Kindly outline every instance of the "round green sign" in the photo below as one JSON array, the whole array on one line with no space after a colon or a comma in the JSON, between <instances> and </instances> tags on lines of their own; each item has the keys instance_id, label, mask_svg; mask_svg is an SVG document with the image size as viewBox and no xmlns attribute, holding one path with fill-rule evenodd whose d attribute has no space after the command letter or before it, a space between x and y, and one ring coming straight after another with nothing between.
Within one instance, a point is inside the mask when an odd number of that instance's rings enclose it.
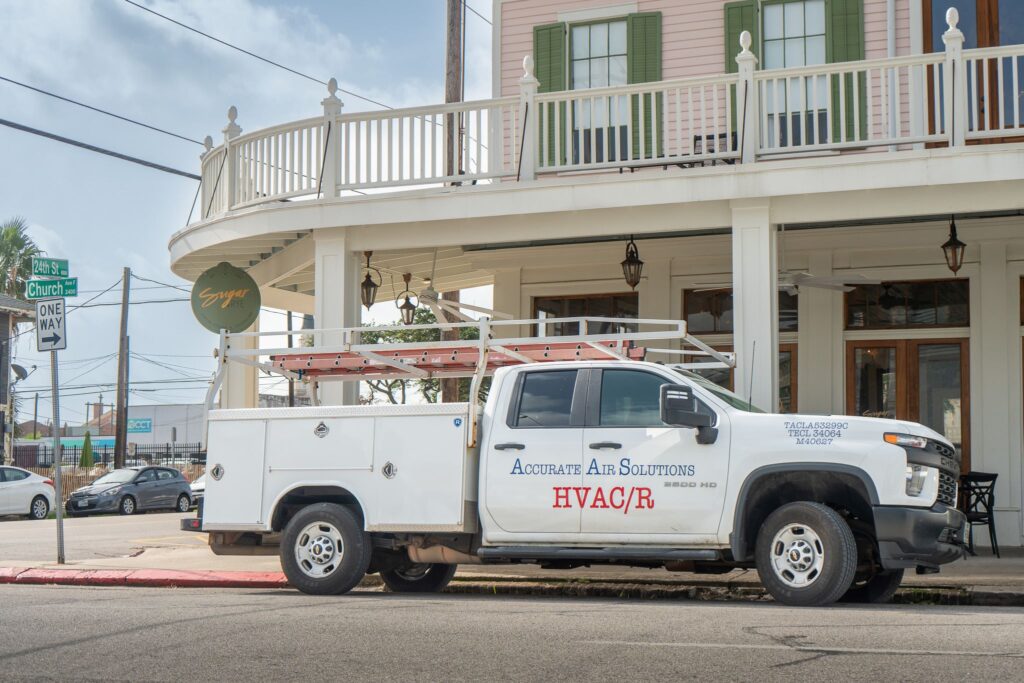
<instances>
[{"instance_id":1,"label":"round green sign","mask_svg":"<svg viewBox=\"0 0 1024 683\"><path fill-rule=\"evenodd\" d=\"M208 330L219 333L222 329L234 333L241 332L249 328L258 317L261 304L261 298L259 289L254 280L244 271L226 262L222 262L216 266L205 271L196 281L192 289L191 304L193 312L198 321Z\"/></svg>"}]
</instances>

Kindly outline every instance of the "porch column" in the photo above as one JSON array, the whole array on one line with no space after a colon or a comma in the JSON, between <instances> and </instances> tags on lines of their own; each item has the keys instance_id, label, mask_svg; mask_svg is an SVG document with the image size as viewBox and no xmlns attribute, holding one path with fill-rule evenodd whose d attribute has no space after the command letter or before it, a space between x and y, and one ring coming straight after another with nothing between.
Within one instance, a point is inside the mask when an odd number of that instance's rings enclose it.
<instances>
[{"instance_id":1,"label":"porch column","mask_svg":"<svg viewBox=\"0 0 1024 683\"><path fill-rule=\"evenodd\" d=\"M511 315L515 319L522 319L530 316L522 311L521 268L507 268L495 270L494 275L492 302L493 310ZM493 337L498 338L511 338L528 334L530 333L516 326L502 325L493 329Z\"/></svg>"},{"instance_id":2,"label":"porch column","mask_svg":"<svg viewBox=\"0 0 1024 683\"><path fill-rule=\"evenodd\" d=\"M219 396L219 403L221 408L253 408L258 407L258 372L256 368L239 363L229 362L224 366L224 377ZM233 337L232 348L236 350L243 349L255 349L258 345L258 337L246 338ZM246 332L259 332L259 318L253 324Z\"/></svg>"},{"instance_id":3,"label":"porch column","mask_svg":"<svg viewBox=\"0 0 1024 683\"><path fill-rule=\"evenodd\" d=\"M770 204L763 200L738 200L731 203L732 215L733 286L734 304L734 348L737 358L735 377L736 393L752 399L753 404L762 409L775 412L778 407L778 307L776 245L776 227L770 221Z\"/></svg>"},{"instance_id":4,"label":"porch column","mask_svg":"<svg viewBox=\"0 0 1024 683\"><path fill-rule=\"evenodd\" d=\"M358 254L349 247L350 239L345 229L313 230L315 249L314 275L315 281L315 325L317 329L359 326L361 319L359 284L360 268ZM355 382L324 381L321 385L321 402L325 405L357 405L359 396L359 385ZM318 333L315 337L315 344L328 346L343 344L342 333Z\"/></svg>"},{"instance_id":5,"label":"porch column","mask_svg":"<svg viewBox=\"0 0 1024 683\"><path fill-rule=\"evenodd\" d=\"M814 414L840 414L844 412L841 396L841 389L835 381L837 369L842 367L842 352L839 316L842 309L842 293L821 288L806 287L801 289L797 300L799 325L797 352L797 411ZM830 251L812 252L809 256L808 271L815 276L832 276L832 255ZM790 234L788 239L792 240L794 235Z\"/></svg>"},{"instance_id":6,"label":"porch column","mask_svg":"<svg viewBox=\"0 0 1024 683\"><path fill-rule=\"evenodd\" d=\"M970 382L971 444L971 470L999 473L995 495L998 511L995 516L998 536L1008 544L1016 541L1021 534L1019 505L1021 501L1019 458L1010 448L1017 439L1019 420L1011 419L1010 406L1017 405L1010 392L1019 390L1008 369L1016 367L1010 355L1022 353L1017 323L1019 312L1009 292L1016 284L1007 269L1007 245L1003 242L982 242L980 246L979 293L971 299L980 303L978 314L972 309L972 326L977 325L981 334L972 334L972 340L979 340L969 350L973 367L979 368L979 380ZM987 545L987 536L983 531L976 538L980 545Z\"/></svg>"}]
</instances>

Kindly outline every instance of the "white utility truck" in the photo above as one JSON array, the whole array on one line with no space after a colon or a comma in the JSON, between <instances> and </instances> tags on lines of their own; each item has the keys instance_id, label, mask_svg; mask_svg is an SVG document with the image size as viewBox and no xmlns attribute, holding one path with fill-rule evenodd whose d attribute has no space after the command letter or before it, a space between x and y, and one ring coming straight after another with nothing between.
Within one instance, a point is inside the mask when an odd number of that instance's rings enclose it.
<instances>
[{"instance_id":1,"label":"white utility truck","mask_svg":"<svg viewBox=\"0 0 1024 683\"><path fill-rule=\"evenodd\" d=\"M468 404L326 406L208 411L207 494L197 519L183 520L183 529L206 531L217 554L277 554L290 584L309 594L339 594L353 589L367 573L379 573L387 586L396 591L439 591L450 581L458 564L532 563L555 570L606 563L715 573L754 566L774 599L791 605L825 605L839 600L879 602L892 597L907 567L928 573L964 555L968 528L956 506L960 456L945 437L920 424L879 418L769 414L686 368L734 365L733 355L718 352L688 334L683 321L574 318L439 324L434 329L474 328L476 339L412 344L360 344L359 334L383 328L311 330L318 347L259 349L259 333L221 334L220 370L208 393L211 403L230 361L253 365L307 383L314 397L321 382L395 378L471 377ZM516 334L557 323L576 331L571 336L495 338L503 329ZM655 353L682 355L683 363L644 361ZM493 376L483 407L476 402L488 374ZM640 342L657 342L666 348L644 349Z\"/></svg>"}]
</instances>

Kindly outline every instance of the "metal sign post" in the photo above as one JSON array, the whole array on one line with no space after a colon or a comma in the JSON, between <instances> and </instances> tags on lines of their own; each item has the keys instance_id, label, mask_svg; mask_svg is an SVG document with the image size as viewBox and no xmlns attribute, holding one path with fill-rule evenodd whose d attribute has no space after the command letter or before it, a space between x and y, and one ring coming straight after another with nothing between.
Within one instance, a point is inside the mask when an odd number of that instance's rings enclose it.
<instances>
[{"instance_id":1,"label":"metal sign post","mask_svg":"<svg viewBox=\"0 0 1024 683\"><path fill-rule=\"evenodd\" d=\"M53 442L55 469L54 474L54 481L56 493L55 498L55 505L57 536L57 564L65 564L63 523L62 470L62 448L60 436L60 422L58 384L58 352L54 349L51 353L51 381L53 408Z\"/></svg>"},{"instance_id":2,"label":"metal sign post","mask_svg":"<svg viewBox=\"0 0 1024 683\"><path fill-rule=\"evenodd\" d=\"M51 383L52 397L55 509L57 536L57 564L65 564L65 553L63 519L64 515L62 477L63 454L62 449L59 392L58 351L67 348L65 296L77 296L77 278L68 278L69 265L67 260L36 257L32 260L32 274L46 279L29 280L26 286L26 296L30 299L36 299L36 330L37 352L49 351L51 360Z\"/></svg>"}]
</instances>

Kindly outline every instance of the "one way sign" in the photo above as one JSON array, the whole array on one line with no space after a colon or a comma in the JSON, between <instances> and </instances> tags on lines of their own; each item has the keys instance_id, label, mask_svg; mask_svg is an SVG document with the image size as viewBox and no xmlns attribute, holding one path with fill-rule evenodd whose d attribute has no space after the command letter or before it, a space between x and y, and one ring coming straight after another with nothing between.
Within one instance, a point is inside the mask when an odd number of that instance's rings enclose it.
<instances>
[{"instance_id":1,"label":"one way sign","mask_svg":"<svg viewBox=\"0 0 1024 683\"><path fill-rule=\"evenodd\" d=\"M36 322L37 352L66 350L66 323L65 316L66 308L64 298L40 300L36 302Z\"/></svg>"}]
</instances>

